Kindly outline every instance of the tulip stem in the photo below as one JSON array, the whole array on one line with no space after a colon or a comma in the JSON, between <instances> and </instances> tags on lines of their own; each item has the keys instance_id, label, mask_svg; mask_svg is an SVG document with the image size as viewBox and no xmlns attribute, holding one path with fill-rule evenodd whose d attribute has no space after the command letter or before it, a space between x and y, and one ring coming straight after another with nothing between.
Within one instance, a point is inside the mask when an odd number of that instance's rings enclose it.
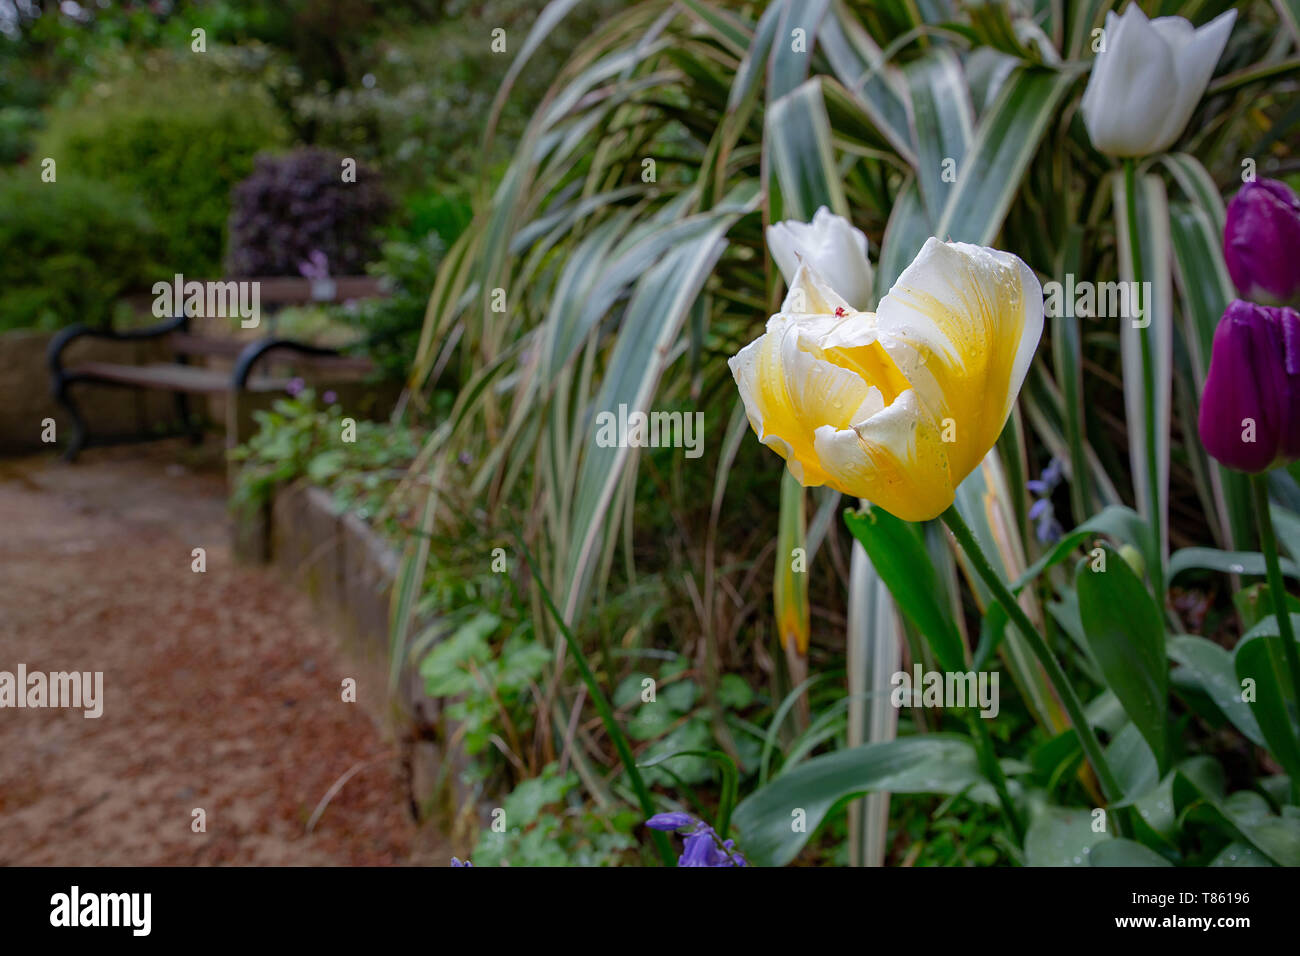
<instances>
[{"instance_id":1,"label":"tulip stem","mask_svg":"<svg viewBox=\"0 0 1300 956\"><path fill-rule=\"evenodd\" d=\"M1292 683L1295 700L1300 706L1300 652L1298 652L1288 606L1284 581L1281 571L1276 540L1271 517L1266 474L1251 475L1251 481L1260 539L1260 547L1265 559L1269 591L1278 622L1278 632L1282 639L1284 653Z\"/></svg>"},{"instance_id":2,"label":"tulip stem","mask_svg":"<svg viewBox=\"0 0 1300 956\"><path fill-rule=\"evenodd\" d=\"M1082 703L1062 668L1044 639L988 560L954 503L943 513L942 518L968 557L973 568L1020 631L1045 670L1050 681L1063 703L1083 750L1095 772L1107 799L1113 802L1121 799L1123 792L1107 763L1100 743L1086 717Z\"/></svg>"},{"instance_id":3,"label":"tulip stem","mask_svg":"<svg viewBox=\"0 0 1300 956\"><path fill-rule=\"evenodd\" d=\"M1152 551L1155 560L1149 570L1155 596L1163 615L1165 604L1163 578L1164 560L1158 446L1156 439L1157 421L1157 386L1152 341L1153 305L1148 299L1143 304L1147 325L1139 330L1142 368L1144 381L1143 397L1144 405L1144 440L1150 511L1148 517L1153 544ZM1132 280L1137 291L1133 301L1141 301L1143 265L1137 213L1136 182L1136 161L1132 156L1123 159L1127 229L1133 273Z\"/></svg>"}]
</instances>

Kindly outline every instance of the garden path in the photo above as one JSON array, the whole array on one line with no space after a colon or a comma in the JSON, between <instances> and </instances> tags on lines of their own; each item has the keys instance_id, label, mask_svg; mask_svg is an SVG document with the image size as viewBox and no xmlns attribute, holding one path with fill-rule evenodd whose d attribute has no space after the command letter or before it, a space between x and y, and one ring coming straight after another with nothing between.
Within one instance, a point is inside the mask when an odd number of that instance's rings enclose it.
<instances>
[{"instance_id":1,"label":"garden path","mask_svg":"<svg viewBox=\"0 0 1300 956\"><path fill-rule=\"evenodd\" d=\"M313 616L309 602L271 569L239 567L231 559L220 451L169 442L90 451L73 467L46 456L0 463L0 671L103 671L103 714L96 720L70 709L0 709L0 865L385 864L447 861L436 837L412 823L391 744L361 706L340 700L348 662ZM362 764L332 798L310 834L306 825L327 790L357 764ZM192 571L192 550L206 550L206 572ZM192 830L196 807L206 812L206 832Z\"/></svg>"}]
</instances>

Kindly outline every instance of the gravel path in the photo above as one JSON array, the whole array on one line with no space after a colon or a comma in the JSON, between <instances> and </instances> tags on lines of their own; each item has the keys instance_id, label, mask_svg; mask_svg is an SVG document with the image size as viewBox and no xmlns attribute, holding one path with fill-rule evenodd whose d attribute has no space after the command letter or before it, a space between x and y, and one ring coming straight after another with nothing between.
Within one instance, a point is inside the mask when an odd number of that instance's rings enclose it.
<instances>
[{"instance_id":1,"label":"gravel path","mask_svg":"<svg viewBox=\"0 0 1300 956\"><path fill-rule=\"evenodd\" d=\"M0 462L0 671L103 671L104 709L98 720L67 709L0 709L0 864L125 865L255 864L288 865L447 863L434 836L412 824L392 745L360 705L340 700L348 663L313 618L309 602L271 570L234 566L230 555L223 471L214 451L167 442L88 452L72 467L47 457ZM307 821L332 784L361 763L331 800L311 833ZM206 573L192 571L192 548L206 548ZM206 833L191 830L196 807L206 812Z\"/></svg>"}]
</instances>

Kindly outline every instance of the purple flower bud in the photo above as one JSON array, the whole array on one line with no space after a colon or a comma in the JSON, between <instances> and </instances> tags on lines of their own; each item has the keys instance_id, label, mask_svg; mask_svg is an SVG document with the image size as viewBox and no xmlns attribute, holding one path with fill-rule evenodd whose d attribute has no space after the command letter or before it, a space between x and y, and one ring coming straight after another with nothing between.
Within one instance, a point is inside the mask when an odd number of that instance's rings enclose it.
<instances>
[{"instance_id":1,"label":"purple flower bud","mask_svg":"<svg viewBox=\"0 0 1300 956\"><path fill-rule=\"evenodd\" d=\"M1198 433L1209 454L1227 467L1254 474L1300 457L1300 314L1289 308L1263 306L1236 300L1229 305L1216 330L1210 364L1200 408Z\"/></svg>"},{"instance_id":2,"label":"purple flower bud","mask_svg":"<svg viewBox=\"0 0 1300 956\"><path fill-rule=\"evenodd\" d=\"M700 829L686 837L683 851L678 863L678 867L717 867L734 865L726 853L719 848L714 831L710 828L703 826Z\"/></svg>"},{"instance_id":3,"label":"purple flower bud","mask_svg":"<svg viewBox=\"0 0 1300 956\"><path fill-rule=\"evenodd\" d=\"M330 405L334 403L337 399L337 395L335 391L331 390L327 390L322 397L325 404Z\"/></svg>"},{"instance_id":4,"label":"purple flower bud","mask_svg":"<svg viewBox=\"0 0 1300 956\"><path fill-rule=\"evenodd\" d=\"M289 381L286 386L286 392L292 397L296 397L305 387L305 383L302 378L296 377Z\"/></svg>"},{"instance_id":5,"label":"purple flower bud","mask_svg":"<svg viewBox=\"0 0 1300 956\"><path fill-rule=\"evenodd\" d=\"M1272 179L1262 179L1244 185L1227 207L1223 254L1232 280L1242 298L1269 304L1294 304L1300 292L1300 200L1286 184Z\"/></svg>"},{"instance_id":6,"label":"purple flower bud","mask_svg":"<svg viewBox=\"0 0 1300 956\"><path fill-rule=\"evenodd\" d=\"M451 866L454 867L473 868L472 862L468 860L462 861L455 857L452 857L451 862Z\"/></svg>"},{"instance_id":7,"label":"purple flower bud","mask_svg":"<svg viewBox=\"0 0 1300 956\"><path fill-rule=\"evenodd\" d=\"M671 832L685 827L694 825L698 822L694 817L684 812L659 813L647 820L645 825L652 829Z\"/></svg>"}]
</instances>

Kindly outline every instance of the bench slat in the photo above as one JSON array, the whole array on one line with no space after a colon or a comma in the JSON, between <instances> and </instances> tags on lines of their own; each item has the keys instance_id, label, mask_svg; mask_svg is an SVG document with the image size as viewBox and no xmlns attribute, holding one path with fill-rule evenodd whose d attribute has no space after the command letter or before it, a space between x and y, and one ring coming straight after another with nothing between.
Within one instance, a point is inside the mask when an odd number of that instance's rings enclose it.
<instances>
[{"instance_id":1,"label":"bench slat","mask_svg":"<svg viewBox=\"0 0 1300 956\"><path fill-rule=\"evenodd\" d=\"M230 392L231 380L229 372L188 365L158 363L138 366L91 361L68 370L69 379L101 381L180 392L216 394ZM246 387L250 391L283 391L290 380L261 377L250 379Z\"/></svg>"},{"instance_id":2,"label":"bench slat","mask_svg":"<svg viewBox=\"0 0 1300 956\"><path fill-rule=\"evenodd\" d=\"M248 344L248 340L240 340L228 338L215 338L187 333L176 332L171 334L170 343L176 354L192 356L227 357L236 358Z\"/></svg>"}]
</instances>

